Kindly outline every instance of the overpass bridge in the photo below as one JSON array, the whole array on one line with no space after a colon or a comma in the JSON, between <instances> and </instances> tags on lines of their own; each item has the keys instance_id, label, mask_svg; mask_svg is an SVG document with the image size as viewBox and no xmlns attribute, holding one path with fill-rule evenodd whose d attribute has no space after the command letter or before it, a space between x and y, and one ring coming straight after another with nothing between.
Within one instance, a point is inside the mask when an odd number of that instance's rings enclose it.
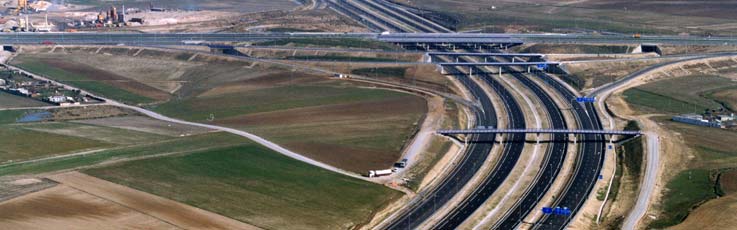
<instances>
[{"instance_id":1,"label":"overpass bridge","mask_svg":"<svg viewBox=\"0 0 737 230\"><path fill-rule=\"evenodd\" d=\"M455 50L456 48L471 49L491 49L500 48L504 49L523 44L522 40L507 35L501 34L482 33L478 34L462 33L388 33L377 35L376 39L383 42L394 43L406 49L416 49L429 50L448 49Z\"/></svg>"},{"instance_id":2,"label":"overpass bridge","mask_svg":"<svg viewBox=\"0 0 737 230\"><path fill-rule=\"evenodd\" d=\"M454 52L428 52L424 55L426 55L428 62L433 62L432 56L441 56L454 57L456 61L454 62L459 62L459 57L481 57L485 58L483 62L488 62L488 58L501 57L511 58L512 62L515 62L515 58L527 58L527 61L540 60L545 56L544 54L528 53L476 53Z\"/></svg>"},{"instance_id":3,"label":"overpass bridge","mask_svg":"<svg viewBox=\"0 0 737 230\"><path fill-rule=\"evenodd\" d=\"M560 64L559 62L527 62L521 61L523 62L457 62L439 63L438 66L441 70L441 74L446 74L445 67L468 67L469 71L468 72L469 76L472 76L474 72L474 69L478 69L478 67L498 67L498 73L500 77L503 72L503 67L516 66L527 67L527 73L531 72L533 66L534 67L542 69L545 69L549 66L556 66ZM478 70L476 71L485 73L485 72Z\"/></svg>"},{"instance_id":4,"label":"overpass bridge","mask_svg":"<svg viewBox=\"0 0 737 230\"><path fill-rule=\"evenodd\" d=\"M634 136L638 136L643 134L639 131L619 130L595 130L573 129L469 129L465 130L441 130L435 131L439 134L444 135L471 134L497 134L501 133L503 134L522 133L529 134L527 133L540 134L590 134L611 135Z\"/></svg>"}]
</instances>

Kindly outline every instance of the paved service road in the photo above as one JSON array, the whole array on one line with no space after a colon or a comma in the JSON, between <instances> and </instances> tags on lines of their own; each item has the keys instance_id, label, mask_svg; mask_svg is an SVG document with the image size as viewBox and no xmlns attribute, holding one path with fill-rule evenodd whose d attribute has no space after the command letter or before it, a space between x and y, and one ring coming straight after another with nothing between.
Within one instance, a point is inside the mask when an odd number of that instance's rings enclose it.
<instances>
[{"instance_id":1,"label":"paved service road","mask_svg":"<svg viewBox=\"0 0 737 230\"><path fill-rule=\"evenodd\" d=\"M653 194L655 184L659 173L660 141L660 137L654 132L645 132L647 144L647 165L635 206L626 218L623 224L623 229L629 230L636 229L637 225L646 212L649 206L649 201ZM649 73L657 69L665 66L693 60L737 55L735 52L727 52L725 53L720 53L697 55L682 59L658 64L635 72L626 77L614 82L598 88L588 95L588 97L595 97L600 108L604 108L604 103L612 93L625 87L632 81L645 76ZM610 124L610 128L614 128L614 120L608 114L604 113Z\"/></svg>"}]
</instances>

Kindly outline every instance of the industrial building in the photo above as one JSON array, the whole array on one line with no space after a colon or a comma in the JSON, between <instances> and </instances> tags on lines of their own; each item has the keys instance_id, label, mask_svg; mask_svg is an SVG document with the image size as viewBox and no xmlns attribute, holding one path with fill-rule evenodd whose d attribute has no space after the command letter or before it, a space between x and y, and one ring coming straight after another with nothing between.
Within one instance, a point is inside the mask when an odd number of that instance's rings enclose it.
<instances>
[{"instance_id":1,"label":"industrial building","mask_svg":"<svg viewBox=\"0 0 737 230\"><path fill-rule=\"evenodd\" d=\"M737 126L737 121L734 113L730 113L722 112L718 114L714 114L714 111L708 112L703 115L699 114L684 114L672 117L672 120L675 121L689 124L709 127L720 128L729 128Z\"/></svg>"}]
</instances>

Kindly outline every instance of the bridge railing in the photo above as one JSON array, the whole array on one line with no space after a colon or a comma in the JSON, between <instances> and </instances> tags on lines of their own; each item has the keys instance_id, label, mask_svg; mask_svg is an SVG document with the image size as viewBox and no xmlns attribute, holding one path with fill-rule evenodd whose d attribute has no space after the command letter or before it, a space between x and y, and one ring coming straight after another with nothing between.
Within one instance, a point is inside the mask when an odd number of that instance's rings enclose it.
<instances>
[{"instance_id":1,"label":"bridge railing","mask_svg":"<svg viewBox=\"0 0 737 230\"><path fill-rule=\"evenodd\" d=\"M546 134L593 134L616 135L620 135L637 136L643 134L639 131L621 130L592 130L570 129L468 129L466 130L441 130L435 131L439 134L445 135L462 134L484 134L507 133L523 133Z\"/></svg>"}]
</instances>

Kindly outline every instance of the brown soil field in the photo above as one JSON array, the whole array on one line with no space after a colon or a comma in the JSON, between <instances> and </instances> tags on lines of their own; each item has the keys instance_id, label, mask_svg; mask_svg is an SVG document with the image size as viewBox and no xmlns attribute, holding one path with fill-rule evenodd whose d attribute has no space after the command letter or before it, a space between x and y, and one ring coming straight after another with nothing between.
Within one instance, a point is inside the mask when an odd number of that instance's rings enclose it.
<instances>
[{"instance_id":1,"label":"brown soil field","mask_svg":"<svg viewBox=\"0 0 737 230\"><path fill-rule=\"evenodd\" d=\"M24 195L30 193L52 187L56 185L57 183L47 179L43 179L20 177L0 177L0 202Z\"/></svg>"},{"instance_id":2,"label":"brown soil field","mask_svg":"<svg viewBox=\"0 0 737 230\"><path fill-rule=\"evenodd\" d=\"M246 130L253 130L256 134L261 134L303 154L311 158L352 171L359 172L380 168L385 168L400 157L401 151L388 151L365 146L361 144L353 145L344 145L340 142L363 138L373 142L371 132L387 132L385 129L402 128L402 123L406 123L404 116L427 110L425 101L421 98L415 97L403 97L401 98L376 101L338 104L277 111L273 112L259 113L219 120L216 124L232 127L241 127ZM320 137L310 137L309 133L319 134ZM303 138L294 138L301 135Z\"/></svg>"},{"instance_id":3,"label":"brown soil field","mask_svg":"<svg viewBox=\"0 0 737 230\"><path fill-rule=\"evenodd\" d=\"M59 186L0 203L0 211L3 215L0 225L1 229L53 229L63 226L72 227L76 229L177 229L177 227L112 202L64 185Z\"/></svg>"},{"instance_id":4,"label":"brown soil field","mask_svg":"<svg viewBox=\"0 0 737 230\"><path fill-rule=\"evenodd\" d=\"M2 217L10 221L0 221L0 229L22 229L31 228L46 229L61 226L80 226L80 229L230 229L258 229L253 226L224 217L217 214L109 182L76 172L71 172L48 177L60 183L57 187L14 199L0 204L0 210L14 210L12 215Z\"/></svg>"},{"instance_id":5,"label":"brown soil field","mask_svg":"<svg viewBox=\"0 0 737 230\"><path fill-rule=\"evenodd\" d=\"M671 228L675 230L691 230L695 229L704 230L711 230L734 229L737 224L737 215L735 215L735 210L737 210L737 193L733 193L726 196L711 200L698 207L698 208L691 212L684 222Z\"/></svg>"},{"instance_id":6,"label":"brown soil field","mask_svg":"<svg viewBox=\"0 0 737 230\"><path fill-rule=\"evenodd\" d=\"M291 72L282 72L268 73L257 77L240 80L208 90L203 93L198 95L198 97L214 96L245 91L263 89L296 84L299 85L304 84L323 83L331 81L330 79L317 76Z\"/></svg>"},{"instance_id":7,"label":"brown soil field","mask_svg":"<svg viewBox=\"0 0 737 230\"><path fill-rule=\"evenodd\" d=\"M732 170L730 171L725 173L721 175L720 180L720 185L724 192L728 194L737 194L737 170Z\"/></svg>"},{"instance_id":8,"label":"brown soil field","mask_svg":"<svg viewBox=\"0 0 737 230\"><path fill-rule=\"evenodd\" d=\"M152 87L117 74L80 63L76 63L58 59L40 59L45 63L49 65L72 73L81 75L86 77L93 81L100 81L125 90L144 96L158 100L166 100L171 96L167 93Z\"/></svg>"},{"instance_id":9,"label":"brown soil field","mask_svg":"<svg viewBox=\"0 0 737 230\"><path fill-rule=\"evenodd\" d=\"M737 110L737 90L724 90L715 93L712 95L713 97L721 102L725 103L729 109L734 111Z\"/></svg>"}]
</instances>

